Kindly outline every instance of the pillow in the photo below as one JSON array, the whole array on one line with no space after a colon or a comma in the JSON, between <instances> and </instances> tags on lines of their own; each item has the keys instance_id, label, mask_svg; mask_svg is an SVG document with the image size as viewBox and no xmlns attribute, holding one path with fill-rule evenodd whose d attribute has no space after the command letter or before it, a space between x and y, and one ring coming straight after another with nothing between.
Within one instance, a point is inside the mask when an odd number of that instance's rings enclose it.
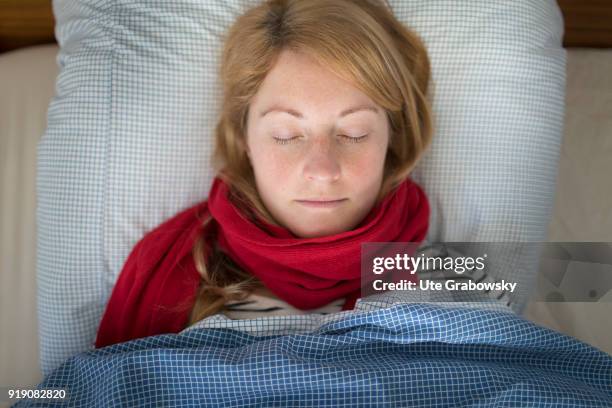
<instances>
[{"instance_id":1,"label":"pillow","mask_svg":"<svg viewBox=\"0 0 612 408\"><path fill-rule=\"evenodd\" d=\"M213 178L211 156L221 93L216 71L225 32L238 15L260 0L154 1L55 0L56 35L61 48L57 59L60 69L55 95L48 110L48 126L38 149L38 252L40 355L44 374L72 355L92 348L100 318L117 277L129 252L143 234L179 211L206 198ZM436 130L433 142L412 176L426 191L432 208L427 241L543 241L552 206L562 128L566 53L560 45L563 31L562 16L554 0L544 1L519 0L511 2L432 0L390 0L397 18L420 34L430 52L434 90L433 107Z\"/></svg>"}]
</instances>

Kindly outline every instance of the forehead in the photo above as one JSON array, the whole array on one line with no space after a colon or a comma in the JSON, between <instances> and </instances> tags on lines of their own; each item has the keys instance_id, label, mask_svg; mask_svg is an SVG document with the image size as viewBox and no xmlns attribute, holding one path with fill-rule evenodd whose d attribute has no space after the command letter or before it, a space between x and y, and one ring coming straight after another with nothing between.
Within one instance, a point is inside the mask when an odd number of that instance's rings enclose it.
<instances>
[{"instance_id":1,"label":"forehead","mask_svg":"<svg viewBox=\"0 0 612 408\"><path fill-rule=\"evenodd\" d=\"M297 103L304 103L314 106L319 106L331 109L338 107L343 110L357 104L365 105L370 104L374 105L372 100L351 83L341 78L307 54L299 53L289 50L283 50L275 64L262 83L252 103L258 105L271 104L273 103L297 108Z\"/></svg>"}]
</instances>

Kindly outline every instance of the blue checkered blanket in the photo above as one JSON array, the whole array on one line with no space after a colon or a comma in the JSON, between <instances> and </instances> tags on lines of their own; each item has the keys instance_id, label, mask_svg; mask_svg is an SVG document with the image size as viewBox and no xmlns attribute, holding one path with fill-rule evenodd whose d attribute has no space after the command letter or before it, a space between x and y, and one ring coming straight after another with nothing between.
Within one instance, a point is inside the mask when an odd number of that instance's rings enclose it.
<instances>
[{"instance_id":1,"label":"blue checkered blanket","mask_svg":"<svg viewBox=\"0 0 612 408\"><path fill-rule=\"evenodd\" d=\"M65 388L69 398L56 406L99 407L129 406L201 406L210 407L233 406L349 407L366 406L454 407L462 406L481 407L612 406L612 356L575 339L536 325L510 312L428 303L400 303L378 309L344 312L324 317L319 326L300 332L288 333L286 324L284 334L260 335L275 331L262 328L271 318L248 319L252 331L221 326L211 327L196 326L177 334L153 336L82 353L69 359L41 382L39 388ZM54 406L52 401L23 401L15 406ZM301 323L315 316L294 318Z\"/></svg>"}]
</instances>

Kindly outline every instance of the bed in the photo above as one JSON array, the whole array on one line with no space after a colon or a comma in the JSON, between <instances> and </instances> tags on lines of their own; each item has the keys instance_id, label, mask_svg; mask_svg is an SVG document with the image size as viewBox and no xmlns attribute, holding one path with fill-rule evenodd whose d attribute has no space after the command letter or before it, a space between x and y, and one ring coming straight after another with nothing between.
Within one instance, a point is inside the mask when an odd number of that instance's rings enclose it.
<instances>
[{"instance_id":1,"label":"bed","mask_svg":"<svg viewBox=\"0 0 612 408\"><path fill-rule=\"evenodd\" d=\"M0 319L3 329L0 335L0 385L30 387L42 381L38 357L35 260L36 240L36 148L46 125L48 104L53 95L58 68L56 59L58 48L56 43L26 47L0 55L0 151L2 164L0 222L1 227L0 266ZM612 112L612 82L609 75L612 70L612 48L573 47L568 49L565 123L554 208L548 231L547 241L589 241L608 242L612 250L612 194L608 178L612 171ZM529 302L523 315L529 320L586 342L607 353L612 355L612 338L610 314L612 310L612 290L595 302L573 303Z\"/></svg>"}]
</instances>

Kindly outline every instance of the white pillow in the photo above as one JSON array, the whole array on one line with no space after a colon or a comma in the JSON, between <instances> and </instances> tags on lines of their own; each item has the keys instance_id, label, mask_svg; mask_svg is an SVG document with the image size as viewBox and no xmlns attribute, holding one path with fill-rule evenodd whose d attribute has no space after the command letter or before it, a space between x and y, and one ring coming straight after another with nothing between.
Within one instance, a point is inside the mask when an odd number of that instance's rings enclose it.
<instances>
[{"instance_id":1,"label":"white pillow","mask_svg":"<svg viewBox=\"0 0 612 408\"><path fill-rule=\"evenodd\" d=\"M98 0L55 0L56 33L61 49L58 58L60 69L56 92L48 113L48 128L39 146L38 193L38 259L41 365L45 374L75 353L91 349L106 302L127 255L143 234L180 210L206 198L212 179L210 156L221 94L216 71L224 33L237 16L259 0L155 0L108 1ZM433 143L412 176L427 192L432 210L427 241L544 241L552 205L562 131L565 73L565 50L561 47L562 17L555 1L427 0L390 1L397 17L421 35L431 53L436 131Z\"/></svg>"}]
</instances>

